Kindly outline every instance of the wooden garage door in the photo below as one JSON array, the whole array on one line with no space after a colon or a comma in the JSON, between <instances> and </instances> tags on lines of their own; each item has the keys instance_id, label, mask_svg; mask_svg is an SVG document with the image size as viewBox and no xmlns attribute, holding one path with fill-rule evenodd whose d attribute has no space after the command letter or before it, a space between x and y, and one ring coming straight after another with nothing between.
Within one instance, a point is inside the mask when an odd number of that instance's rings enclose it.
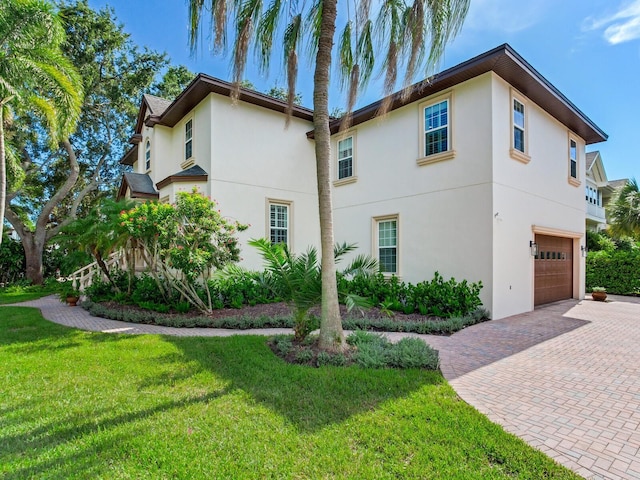
<instances>
[{"instance_id":1,"label":"wooden garage door","mask_svg":"<svg viewBox=\"0 0 640 480\"><path fill-rule=\"evenodd\" d=\"M543 235L536 235L535 240L538 246L538 254L535 258L535 282L534 305L540 305L560 300L572 298L573 294L573 240L569 238L556 237Z\"/></svg>"}]
</instances>

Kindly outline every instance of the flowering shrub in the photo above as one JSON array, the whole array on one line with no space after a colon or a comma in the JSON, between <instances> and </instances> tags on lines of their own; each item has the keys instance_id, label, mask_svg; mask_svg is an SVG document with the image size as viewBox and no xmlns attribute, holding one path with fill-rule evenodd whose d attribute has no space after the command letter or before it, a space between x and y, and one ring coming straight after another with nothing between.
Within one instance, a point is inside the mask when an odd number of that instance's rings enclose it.
<instances>
[{"instance_id":1,"label":"flowering shrub","mask_svg":"<svg viewBox=\"0 0 640 480\"><path fill-rule=\"evenodd\" d=\"M159 289L167 298L171 293L167 288L177 290L184 298L201 311L209 313L212 309L212 303L208 288L201 288L205 283L205 279L213 269L219 269L230 263L238 262L240 250L235 234L247 228L245 225L227 220L222 216L215 203L195 190L190 193L183 192L177 193L177 200L175 204L152 202L142 203L120 214L120 226L126 230L141 251L149 269L149 274L155 279ZM206 298L199 294L204 290Z\"/></svg>"}]
</instances>

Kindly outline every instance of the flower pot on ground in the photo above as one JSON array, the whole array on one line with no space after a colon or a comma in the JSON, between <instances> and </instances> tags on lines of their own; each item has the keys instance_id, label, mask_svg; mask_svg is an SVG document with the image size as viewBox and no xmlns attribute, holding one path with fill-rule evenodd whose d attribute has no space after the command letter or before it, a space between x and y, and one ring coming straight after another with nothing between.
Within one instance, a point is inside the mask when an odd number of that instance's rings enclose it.
<instances>
[{"instance_id":1,"label":"flower pot on ground","mask_svg":"<svg viewBox=\"0 0 640 480\"><path fill-rule=\"evenodd\" d=\"M70 306L76 306L80 298L80 292L73 289L64 289L60 292L59 297L61 302L66 303Z\"/></svg>"},{"instance_id":2,"label":"flower pot on ground","mask_svg":"<svg viewBox=\"0 0 640 480\"><path fill-rule=\"evenodd\" d=\"M592 290L592 299L595 301L605 301L607 297L606 290L605 288L601 287L594 287Z\"/></svg>"}]
</instances>

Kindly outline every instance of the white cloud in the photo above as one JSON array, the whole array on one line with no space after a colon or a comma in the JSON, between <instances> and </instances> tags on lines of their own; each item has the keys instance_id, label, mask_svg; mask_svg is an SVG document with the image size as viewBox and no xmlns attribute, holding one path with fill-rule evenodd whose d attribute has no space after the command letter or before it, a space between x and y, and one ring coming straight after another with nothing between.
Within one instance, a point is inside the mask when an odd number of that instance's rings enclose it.
<instances>
[{"instance_id":1,"label":"white cloud","mask_svg":"<svg viewBox=\"0 0 640 480\"><path fill-rule=\"evenodd\" d=\"M633 0L622 5L615 13L599 17L590 17L585 20L584 25L586 30L600 30L604 28L603 35L606 41L613 45L633 40L640 38L640 0Z\"/></svg>"}]
</instances>

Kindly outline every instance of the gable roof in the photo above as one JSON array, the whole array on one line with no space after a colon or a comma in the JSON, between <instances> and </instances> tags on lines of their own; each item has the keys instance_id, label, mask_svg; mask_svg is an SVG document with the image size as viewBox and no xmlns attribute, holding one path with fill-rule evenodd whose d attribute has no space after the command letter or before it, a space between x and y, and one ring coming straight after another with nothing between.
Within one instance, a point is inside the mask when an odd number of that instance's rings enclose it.
<instances>
[{"instance_id":1,"label":"gable roof","mask_svg":"<svg viewBox=\"0 0 640 480\"><path fill-rule=\"evenodd\" d=\"M596 160L596 158L600 156L600 152L599 151L595 151L593 152L587 152L586 155L586 167L587 171L591 169Z\"/></svg>"},{"instance_id":2,"label":"gable roof","mask_svg":"<svg viewBox=\"0 0 640 480\"><path fill-rule=\"evenodd\" d=\"M118 192L117 199L124 198L128 188L130 193L130 198L145 198L156 199L159 197L159 193L155 189L151 178L146 174L128 172L123 174L121 185Z\"/></svg>"},{"instance_id":3,"label":"gable roof","mask_svg":"<svg viewBox=\"0 0 640 480\"><path fill-rule=\"evenodd\" d=\"M553 117L585 140L589 144L605 141L608 137L601 129L545 78L527 62L507 43L500 46L415 84L409 87L409 93L407 97L400 92L392 93L390 110L394 110L491 71L498 75L542 108ZM352 127L374 118L384 100L380 100L353 112ZM339 130L341 119L335 119L330 126L332 135ZM309 131L306 136L313 139L313 131Z\"/></svg>"},{"instance_id":4,"label":"gable roof","mask_svg":"<svg viewBox=\"0 0 640 480\"><path fill-rule=\"evenodd\" d=\"M621 179L613 180L608 182L608 186L612 188L612 189L616 189L624 187L629 181L629 180L625 178L626 179Z\"/></svg>"},{"instance_id":5,"label":"gable roof","mask_svg":"<svg viewBox=\"0 0 640 480\"><path fill-rule=\"evenodd\" d=\"M153 119L159 118L166 110L172 102L166 99L149 94L144 94L142 98L136 124L135 131L137 133L141 132L143 124Z\"/></svg>"},{"instance_id":6,"label":"gable roof","mask_svg":"<svg viewBox=\"0 0 640 480\"><path fill-rule=\"evenodd\" d=\"M183 182L191 182L208 181L208 173L198 165L193 165L193 166L185 170L176 173L167 177L160 181L156 185L158 189L160 189L167 185L172 183Z\"/></svg>"}]
</instances>

